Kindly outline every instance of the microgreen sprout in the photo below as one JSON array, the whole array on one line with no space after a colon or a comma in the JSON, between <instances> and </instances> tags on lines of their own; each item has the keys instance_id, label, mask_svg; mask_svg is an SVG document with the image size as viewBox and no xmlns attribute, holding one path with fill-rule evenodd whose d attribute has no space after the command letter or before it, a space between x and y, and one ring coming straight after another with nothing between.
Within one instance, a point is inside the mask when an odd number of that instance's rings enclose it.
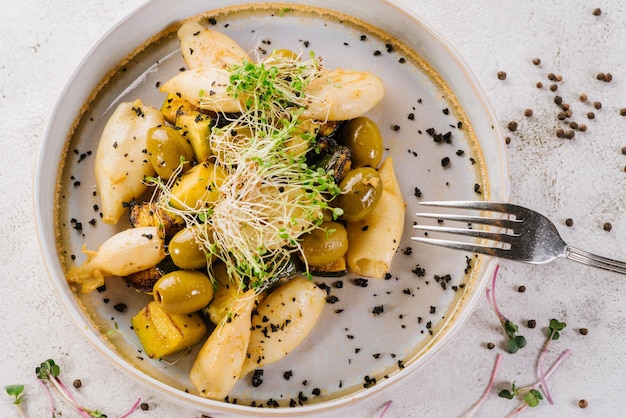
<instances>
[{"instance_id":1,"label":"microgreen sprout","mask_svg":"<svg viewBox=\"0 0 626 418\"><path fill-rule=\"evenodd\" d=\"M60 378L60 366L55 363L51 358L37 366L35 372L37 377L48 395L54 412L54 407L52 403L52 399L46 383L51 386L54 390L66 403L72 407L84 418L107 418L106 414L98 410L93 410L80 405L67 387L63 383ZM122 415L122 417L127 417L134 411L139 403L140 399L138 399L129 411Z\"/></svg>"},{"instance_id":2,"label":"microgreen sprout","mask_svg":"<svg viewBox=\"0 0 626 418\"><path fill-rule=\"evenodd\" d=\"M526 347L526 341L525 337L521 335L516 335L519 329L517 325L508 319L500 310L496 302L495 289L496 280L499 267L497 265L492 280L491 288L486 290L486 296L503 327L508 339L508 344L507 351L512 354L517 352L521 348Z\"/></svg>"},{"instance_id":3,"label":"microgreen sprout","mask_svg":"<svg viewBox=\"0 0 626 418\"><path fill-rule=\"evenodd\" d=\"M513 381L510 389L503 389L497 395L502 398L511 400L518 397L522 397L523 403L514 410L508 417L511 417L522 411L528 407L535 407L539 405L540 401L544 399L544 395L546 395L545 383L550 376L555 372L558 367L572 352L568 349L563 352L557 359L546 373L541 377L543 378L530 385L523 387L517 387ZM543 389L543 393L538 389L540 385Z\"/></svg>"},{"instance_id":4,"label":"microgreen sprout","mask_svg":"<svg viewBox=\"0 0 626 418\"><path fill-rule=\"evenodd\" d=\"M565 322L561 322L556 319L551 319L549 323L547 338L541 350L537 363L537 372L540 377L541 385L546 396L546 398L550 404L554 404L551 396L546 382L544 370L543 365L543 361L544 357L548 350L551 341L556 340L560 337L560 333L566 326Z\"/></svg>"},{"instance_id":5,"label":"microgreen sprout","mask_svg":"<svg viewBox=\"0 0 626 418\"><path fill-rule=\"evenodd\" d=\"M464 418L471 418L484 402L490 393L494 383L496 374L501 360L501 354L497 354L489 382L486 388L481 397L465 415Z\"/></svg>"},{"instance_id":6,"label":"microgreen sprout","mask_svg":"<svg viewBox=\"0 0 626 418\"><path fill-rule=\"evenodd\" d=\"M306 154L314 148L320 122L300 118L308 102L306 87L318 76L320 64L313 54L305 61L287 54L275 53L257 63L245 62L231 68L227 92L240 103L240 112L235 114L220 114L227 123L211 129L210 140L216 177L221 179L220 184L210 185L220 190L217 201L196 207L189 207L176 199L177 210L169 204L174 198L170 187L182 171L182 165L167 182L157 178L149 179L159 192L152 200L159 206L184 219L187 226L198 232L196 237L207 253L220 259L225 263L230 277L236 279L245 286L260 292L267 288L274 279L289 271L293 253L301 253L300 236L319 227L323 219L323 211L331 211L334 218L341 215L340 209L330 207L329 201L340 192L332 172L309 166L306 161ZM211 96L201 95L200 106L207 105ZM309 273L305 259L305 274Z\"/></svg>"},{"instance_id":7,"label":"microgreen sprout","mask_svg":"<svg viewBox=\"0 0 626 418\"><path fill-rule=\"evenodd\" d=\"M14 398L13 402L18 412L21 417L26 418L26 415L22 407L23 400L24 394L24 385L15 384L17 385L11 385L5 386L5 390L8 395Z\"/></svg>"}]
</instances>

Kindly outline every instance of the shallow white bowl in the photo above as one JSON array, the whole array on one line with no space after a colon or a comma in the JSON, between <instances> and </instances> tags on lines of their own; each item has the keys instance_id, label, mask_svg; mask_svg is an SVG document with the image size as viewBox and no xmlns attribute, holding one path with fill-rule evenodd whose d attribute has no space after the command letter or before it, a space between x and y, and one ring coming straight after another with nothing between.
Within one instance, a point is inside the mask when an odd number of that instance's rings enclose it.
<instances>
[{"instance_id":1,"label":"shallow white bowl","mask_svg":"<svg viewBox=\"0 0 626 418\"><path fill-rule=\"evenodd\" d=\"M411 243L413 215L421 198L428 200L476 199L508 201L509 185L506 155L497 120L477 82L459 55L420 18L406 11L394 1L342 2L327 0L291 1L292 6L277 4L248 14L234 9L223 15L219 9L247 3L239 0L218 0L211 2L155 0L139 8L103 36L77 68L53 108L39 154L35 184L36 217L43 256L59 298L89 340L114 366L179 403L206 411L259 415L292 415L330 411L383 390L416 370L450 340L472 311L495 267L495 260ZM253 388L249 376L240 380L228 400L237 399L237 404L203 399L195 394L187 376L193 354L174 365L138 358L135 345L122 335L106 336L116 322L125 333L131 318L148 300L127 289L119 280L107 279L106 294L76 295L67 284L64 273L74 254L77 263L82 260L81 245L93 249L123 226L113 227L101 223L93 207L99 203L94 195L93 156L102 127L117 103L138 98L158 108L165 96L154 86L175 74L183 64L173 30L180 21L199 14L216 17L214 28L229 34L247 49L261 52L274 48L313 51L329 66L375 71L384 81L387 92L385 99L367 115L377 121L386 142L388 156L392 154L407 206L405 232L388 280L369 280L366 288L353 285L353 275L338 279L315 279L326 284L339 301L327 305L320 323L309 338L284 360L264 368L263 385ZM452 132L452 143L435 143L427 131L431 128L440 133ZM250 404L265 404L270 399L280 402L281 408L254 408ZM374 306L384 306L384 314L372 315ZM444 289L439 278L449 274L450 281ZM118 312L113 305L124 302L127 311ZM294 379L285 380L284 371L293 371ZM418 265L426 274L420 277L413 272ZM451 162L445 169L440 161L447 156ZM294 399L298 408L287 406ZM415 196L418 187L423 197Z\"/></svg>"}]
</instances>

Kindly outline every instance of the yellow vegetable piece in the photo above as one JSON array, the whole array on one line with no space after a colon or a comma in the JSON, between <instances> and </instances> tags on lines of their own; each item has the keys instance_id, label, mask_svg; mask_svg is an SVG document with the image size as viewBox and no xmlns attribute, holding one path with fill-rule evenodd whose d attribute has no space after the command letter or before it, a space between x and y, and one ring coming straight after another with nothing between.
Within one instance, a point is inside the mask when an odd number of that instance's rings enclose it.
<instances>
[{"instance_id":1,"label":"yellow vegetable piece","mask_svg":"<svg viewBox=\"0 0 626 418\"><path fill-rule=\"evenodd\" d=\"M211 128L214 122L212 118L208 115L198 111L181 107L176 116L176 125L180 130L182 135L190 144L197 161L202 162L206 161L212 153L211 151L209 137Z\"/></svg>"},{"instance_id":2,"label":"yellow vegetable piece","mask_svg":"<svg viewBox=\"0 0 626 418\"><path fill-rule=\"evenodd\" d=\"M212 163L204 162L193 167L186 173L177 180L171 190L172 197L170 201L171 206L180 210L189 210L200 209L216 202L219 196L219 188L223 183L227 175L223 168Z\"/></svg>"},{"instance_id":3,"label":"yellow vegetable piece","mask_svg":"<svg viewBox=\"0 0 626 418\"><path fill-rule=\"evenodd\" d=\"M151 358L161 358L172 354L187 348L193 345L202 339L206 332L206 326L201 318L197 313L187 314L170 314L165 312L156 302L152 301L137 314L131 321L133 328L137 335L147 355Z\"/></svg>"},{"instance_id":4,"label":"yellow vegetable piece","mask_svg":"<svg viewBox=\"0 0 626 418\"><path fill-rule=\"evenodd\" d=\"M195 108L190 102L180 97L175 94L168 94L162 105L160 109L162 113L165 120L171 124L175 124L177 115L179 111L194 110Z\"/></svg>"}]
</instances>

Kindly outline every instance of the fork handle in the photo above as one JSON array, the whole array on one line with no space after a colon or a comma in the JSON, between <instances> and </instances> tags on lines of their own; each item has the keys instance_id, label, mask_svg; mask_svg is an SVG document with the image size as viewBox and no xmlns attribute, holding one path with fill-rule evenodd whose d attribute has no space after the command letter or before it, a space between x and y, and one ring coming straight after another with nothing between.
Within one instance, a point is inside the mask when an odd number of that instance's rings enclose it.
<instances>
[{"instance_id":1,"label":"fork handle","mask_svg":"<svg viewBox=\"0 0 626 418\"><path fill-rule=\"evenodd\" d=\"M626 274L626 263L593 254L570 246L568 246L565 251L565 257L583 264L622 274Z\"/></svg>"}]
</instances>

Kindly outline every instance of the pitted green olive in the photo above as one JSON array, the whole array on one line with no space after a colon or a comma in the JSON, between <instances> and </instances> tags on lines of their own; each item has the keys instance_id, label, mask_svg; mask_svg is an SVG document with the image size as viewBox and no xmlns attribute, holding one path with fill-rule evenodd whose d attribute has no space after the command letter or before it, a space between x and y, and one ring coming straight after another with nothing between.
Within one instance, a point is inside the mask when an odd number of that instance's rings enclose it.
<instances>
[{"instance_id":1,"label":"pitted green olive","mask_svg":"<svg viewBox=\"0 0 626 418\"><path fill-rule=\"evenodd\" d=\"M214 259L210 254L207 258L207 249L198 239L200 232L199 227L189 227L181 230L170 240L168 247L170 256L173 262L178 268L190 270L204 268ZM212 234L207 234L210 240Z\"/></svg>"},{"instance_id":2,"label":"pitted green olive","mask_svg":"<svg viewBox=\"0 0 626 418\"><path fill-rule=\"evenodd\" d=\"M153 290L154 300L165 311L169 313L184 314L191 313L204 308L213 299L213 284L207 275L201 272L197 271L178 270L167 274L160 278L154 286Z\"/></svg>"},{"instance_id":3,"label":"pitted green olive","mask_svg":"<svg viewBox=\"0 0 626 418\"><path fill-rule=\"evenodd\" d=\"M315 229L309 233L304 235L301 244L303 254L308 264L312 266L323 266L331 263L343 257L347 251L348 247L347 232L344 226L338 222L326 221L321 224L319 229Z\"/></svg>"},{"instance_id":4,"label":"pitted green olive","mask_svg":"<svg viewBox=\"0 0 626 418\"><path fill-rule=\"evenodd\" d=\"M341 135L342 143L349 148L351 152L352 166L356 168L365 166L376 167L380 164L382 158L383 148L382 138L379 130L375 122L366 117L358 117L345 123L341 129Z\"/></svg>"},{"instance_id":5,"label":"pitted green olive","mask_svg":"<svg viewBox=\"0 0 626 418\"><path fill-rule=\"evenodd\" d=\"M183 136L174 128L167 126L157 126L148 130L146 144L149 160L158 175L164 179L169 179L180 164L182 159L189 162L182 169L188 168L194 156L193 150L191 146Z\"/></svg>"},{"instance_id":6,"label":"pitted green olive","mask_svg":"<svg viewBox=\"0 0 626 418\"><path fill-rule=\"evenodd\" d=\"M369 167L362 167L349 171L345 178L340 182L339 187L341 192L336 199L336 203L343 211L342 219L351 222L355 222L364 218L372 212L380 200L383 189L383 185L377 171Z\"/></svg>"},{"instance_id":7,"label":"pitted green olive","mask_svg":"<svg viewBox=\"0 0 626 418\"><path fill-rule=\"evenodd\" d=\"M222 167L209 162L204 162L194 166L185 174L178 178L171 189L172 198L170 200L170 205L177 209L183 210L198 209L208 206L216 202L219 196L219 189L226 177L226 173Z\"/></svg>"}]
</instances>

